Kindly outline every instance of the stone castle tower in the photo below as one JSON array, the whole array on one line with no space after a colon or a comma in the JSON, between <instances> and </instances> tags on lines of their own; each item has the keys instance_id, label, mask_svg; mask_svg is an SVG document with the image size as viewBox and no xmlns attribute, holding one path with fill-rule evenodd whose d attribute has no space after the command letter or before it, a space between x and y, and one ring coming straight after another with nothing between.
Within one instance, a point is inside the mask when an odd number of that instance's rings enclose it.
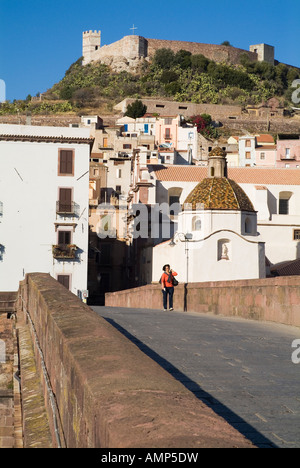
<instances>
[{"instance_id":1,"label":"stone castle tower","mask_svg":"<svg viewBox=\"0 0 300 468\"><path fill-rule=\"evenodd\" d=\"M93 54L99 50L101 46L101 31L87 31L83 32L83 44L82 42L83 47L82 54L84 58L84 65L91 62L93 59Z\"/></svg>"},{"instance_id":2,"label":"stone castle tower","mask_svg":"<svg viewBox=\"0 0 300 468\"><path fill-rule=\"evenodd\" d=\"M274 64L274 47L265 44L261 44L250 46L250 50L248 51L230 46L207 44L193 42L160 40L156 39L147 39L141 36L133 35L126 36L112 44L101 46L101 31L85 31L83 34L83 48L82 52L83 58L83 65L93 62L101 62L110 66L116 71L128 70L136 68L143 60L148 60L154 55L156 50L163 48L171 48L175 53L182 49L190 52L193 54L202 54L209 59L218 62L224 62L236 64L240 63L240 59L241 55L247 54L251 61L265 61Z\"/></svg>"}]
</instances>

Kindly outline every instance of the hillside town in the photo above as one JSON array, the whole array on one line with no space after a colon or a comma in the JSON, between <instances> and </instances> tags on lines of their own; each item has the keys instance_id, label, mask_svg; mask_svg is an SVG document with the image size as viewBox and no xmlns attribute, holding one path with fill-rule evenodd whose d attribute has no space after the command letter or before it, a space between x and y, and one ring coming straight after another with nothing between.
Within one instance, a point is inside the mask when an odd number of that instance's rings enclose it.
<instances>
[{"instance_id":1,"label":"hillside town","mask_svg":"<svg viewBox=\"0 0 300 468\"><path fill-rule=\"evenodd\" d=\"M34 115L0 115L0 221L1 233L0 256L1 290L14 292L29 271L47 272L85 302L104 305L106 293L156 283L160 279L161 262L172 263L181 274L179 280L183 283L263 278L288 274L300 275L300 206L297 202L300 188L300 124L298 108L283 105L283 100L274 96L258 104L243 105L184 102L161 97L126 98L114 105L111 115L88 114ZM275 47L265 44L251 45L248 51L230 46L150 39L133 34L109 45L101 46L101 31L84 31L82 38L82 65L88 67L96 63L103 63L115 73L135 72L138 67L145 66L160 55L185 58L198 57L202 63L226 62L236 67L242 59L248 64L262 64L263 70L275 70ZM281 74L296 78L298 70L282 63ZM44 95L30 99L34 103L43 103ZM210 266L201 271L197 266L203 261ZM16 203L15 193L23 193ZM173 73L164 71L166 77Z\"/></svg>"},{"instance_id":2,"label":"hillside town","mask_svg":"<svg viewBox=\"0 0 300 468\"><path fill-rule=\"evenodd\" d=\"M135 102L127 99L116 106L116 117L107 122L99 115L84 115L78 120L62 127L31 124L29 119L25 125L0 123L1 167L0 174L1 224L1 288L6 291L16 290L18 283L30 271L46 271L86 302L104 303L105 293L158 282L162 263L171 262L181 273L181 282L199 282L259 278L300 273L300 207L297 201L300 194L300 133L246 131L227 128L226 134L218 132L231 116L233 125L245 121L237 108L228 106L199 105L161 100L143 100L145 115L135 118L128 116L125 111ZM269 126L284 120L283 111L279 116L279 103L274 99L265 106L269 113ZM211 266L203 271L196 266L203 260ZM207 192L206 183L209 179L215 182L210 186L208 199L202 195ZM22 197L17 204L13 193L22 190ZM17 247L21 235L26 248ZM43 164L37 164L42 150ZM17 223L19 227L15 235L12 228Z\"/></svg>"},{"instance_id":3,"label":"hillside town","mask_svg":"<svg viewBox=\"0 0 300 468\"><path fill-rule=\"evenodd\" d=\"M188 5L153 1L151 5L91 0L84 10L79 2L39 2L39 8L30 1L16 7L4 1L0 13L6 20L0 30L5 47L1 57L0 98L0 448L99 448L101 463L198 462L199 448L296 448L300 446L299 364L300 360L300 66L295 44L295 31L299 30L300 5L259 2L218 2Z\"/></svg>"}]
</instances>

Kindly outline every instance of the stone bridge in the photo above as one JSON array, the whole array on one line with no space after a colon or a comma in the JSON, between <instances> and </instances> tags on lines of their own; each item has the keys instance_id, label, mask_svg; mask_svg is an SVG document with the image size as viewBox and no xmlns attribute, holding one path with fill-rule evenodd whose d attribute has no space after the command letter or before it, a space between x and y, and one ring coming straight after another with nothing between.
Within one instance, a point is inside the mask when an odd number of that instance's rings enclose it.
<instances>
[{"instance_id":1,"label":"stone bridge","mask_svg":"<svg viewBox=\"0 0 300 468\"><path fill-rule=\"evenodd\" d=\"M254 284L232 285L239 296L244 288L243 319L221 317L210 313L209 297L213 297L213 314L218 314L217 305L221 300L215 284L206 296L202 290L199 298L199 285L178 288L178 309L192 307L193 288L195 305L201 306L201 311L177 312L164 314L148 299L161 300L159 286L145 287L152 291L148 298L143 294L143 303L156 310L128 308L108 307L92 310L48 275L35 273L27 275L16 294L0 294L0 339L5 345L5 360L0 347L0 447L34 448L172 448L235 447L239 448L299 446L299 413L299 370L290 360L292 339L299 338L300 295L300 281L290 278L284 286L277 282L261 284L257 293L256 316L249 297ZM286 368L278 364L281 369L268 379L272 392L263 395L257 391L271 361L262 357L250 365L246 358L249 353L260 350L276 355L273 339L278 347L277 354L285 353ZM289 325L271 325L285 328L273 333L260 329L260 334L252 327L262 322L245 320L248 309L252 319L270 320L267 315L262 316L261 310L269 308L274 314L269 318ZM136 300L138 291L132 290L106 298L110 304L122 296L128 301ZM246 386L237 388L229 382L240 376L241 368L243 381L252 385L252 391ZM253 417L269 425L266 432L253 422ZM281 317L274 315L279 303L283 303ZM266 400L272 402L268 413L262 409ZM266 305L265 296L269 294L273 286L273 296ZM243 401L247 407L246 416L241 409ZM241 322L241 329L229 320ZM280 419L285 430L280 432ZM230 284L226 286L230 294ZM277 420L275 413L279 407ZM223 396L218 391L224 390Z\"/></svg>"}]
</instances>

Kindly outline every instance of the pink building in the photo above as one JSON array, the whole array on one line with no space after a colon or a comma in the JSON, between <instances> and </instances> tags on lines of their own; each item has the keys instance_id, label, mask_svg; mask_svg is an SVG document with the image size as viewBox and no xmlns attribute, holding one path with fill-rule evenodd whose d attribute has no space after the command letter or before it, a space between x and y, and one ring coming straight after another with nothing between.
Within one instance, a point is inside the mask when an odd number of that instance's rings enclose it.
<instances>
[{"instance_id":1,"label":"pink building","mask_svg":"<svg viewBox=\"0 0 300 468\"><path fill-rule=\"evenodd\" d=\"M157 119L156 123L155 132L156 143L159 147L159 145L164 145L168 146L173 149L177 147L178 133L178 128L180 125L180 116L178 115L176 116L165 116Z\"/></svg>"},{"instance_id":2,"label":"pink building","mask_svg":"<svg viewBox=\"0 0 300 468\"><path fill-rule=\"evenodd\" d=\"M294 168L300 168L300 138L298 135L297 139L277 139L277 167Z\"/></svg>"},{"instance_id":3,"label":"pink building","mask_svg":"<svg viewBox=\"0 0 300 468\"><path fill-rule=\"evenodd\" d=\"M256 166L261 167L276 167L276 161L277 155L276 146L274 145L263 145L255 147Z\"/></svg>"}]
</instances>

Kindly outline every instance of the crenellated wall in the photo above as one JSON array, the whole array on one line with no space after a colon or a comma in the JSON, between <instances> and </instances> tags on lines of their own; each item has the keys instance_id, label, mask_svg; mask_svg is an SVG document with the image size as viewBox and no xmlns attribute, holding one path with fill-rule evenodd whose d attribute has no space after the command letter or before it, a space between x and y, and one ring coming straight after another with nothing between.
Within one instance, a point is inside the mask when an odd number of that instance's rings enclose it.
<instances>
[{"instance_id":1,"label":"crenellated wall","mask_svg":"<svg viewBox=\"0 0 300 468\"><path fill-rule=\"evenodd\" d=\"M62 446L70 448L119 448L123 447L144 448L171 448L234 447L253 448L252 444L209 408L205 405L161 367L142 352L135 345L55 280L50 275L36 273L27 275L25 280L20 284L18 304L18 316L24 314L30 330L35 351L37 367L42 377L44 392L52 428L53 446L57 446L60 440ZM52 392L54 397L56 409L52 412L51 397Z\"/></svg>"}]
</instances>

